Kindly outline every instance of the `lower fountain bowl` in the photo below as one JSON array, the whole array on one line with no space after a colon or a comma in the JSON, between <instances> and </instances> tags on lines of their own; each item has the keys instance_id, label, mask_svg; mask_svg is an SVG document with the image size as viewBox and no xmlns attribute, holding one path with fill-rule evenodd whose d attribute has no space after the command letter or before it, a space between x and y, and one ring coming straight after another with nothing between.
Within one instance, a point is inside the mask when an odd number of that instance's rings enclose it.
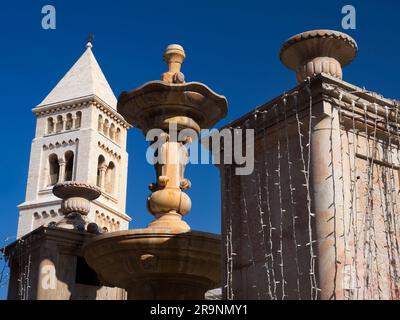
<instances>
[{"instance_id":1,"label":"lower fountain bowl","mask_svg":"<svg viewBox=\"0 0 400 320\"><path fill-rule=\"evenodd\" d=\"M83 251L86 261L96 272L105 285L121 287L127 290L129 299L152 299L156 300L175 299L204 299L205 291L221 286L221 241L219 235L194 231L183 233L174 233L169 230L147 228L114 232L94 237L84 246Z\"/></svg>"}]
</instances>

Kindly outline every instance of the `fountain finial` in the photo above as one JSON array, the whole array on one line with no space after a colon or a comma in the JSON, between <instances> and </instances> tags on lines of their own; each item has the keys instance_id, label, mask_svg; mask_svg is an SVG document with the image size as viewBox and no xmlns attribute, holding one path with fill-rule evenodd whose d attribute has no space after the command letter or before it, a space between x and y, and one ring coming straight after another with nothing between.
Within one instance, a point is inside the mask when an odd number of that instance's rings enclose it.
<instances>
[{"instance_id":1,"label":"fountain finial","mask_svg":"<svg viewBox=\"0 0 400 320\"><path fill-rule=\"evenodd\" d=\"M313 30L298 34L288 39L283 45L280 52L280 59L285 66L296 71L297 80L299 83L303 81L308 77L312 77L321 73L325 73L340 79L342 79L342 66L349 64L355 57L358 49L355 40L348 35L339 31L329 30Z\"/></svg>"},{"instance_id":2,"label":"fountain finial","mask_svg":"<svg viewBox=\"0 0 400 320\"><path fill-rule=\"evenodd\" d=\"M168 66L168 71L162 74L161 79L163 81L180 84L185 82L184 78L184 74L180 70L182 64L186 56L184 50L182 46L177 44L170 44L166 49L163 55L163 57Z\"/></svg>"}]
</instances>

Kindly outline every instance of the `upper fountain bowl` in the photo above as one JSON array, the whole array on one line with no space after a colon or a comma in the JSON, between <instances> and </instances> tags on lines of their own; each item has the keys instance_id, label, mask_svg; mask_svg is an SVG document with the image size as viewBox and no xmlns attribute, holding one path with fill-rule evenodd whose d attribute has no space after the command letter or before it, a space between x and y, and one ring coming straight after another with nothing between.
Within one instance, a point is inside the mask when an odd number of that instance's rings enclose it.
<instances>
[{"instance_id":1,"label":"upper fountain bowl","mask_svg":"<svg viewBox=\"0 0 400 320\"><path fill-rule=\"evenodd\" d=\"M203 128L210 128L227 115L227 101L225 97L217 94L205 85L197 82L192 82L186 83L184 74L181 71L181 66L186 56L185 52L182 46L175 44L167 46L163 57L169 69L161 75L161 81L151 81L134 90L122 93L119 98L117 108L118 112L132 125L141 129L146 134L148 130L155 128L164 130L168 130L171 123L176 124L178 130L189 128L198 132Z\"/></svg>"},{"instance_id":2,"label":"upper fountain bowl","mask_svg":"<svg viewBox=\"0 0 400 320\"><path fill-rule=\"evenodd\" d=\"M196 82L177 84L164 81L151 81L138 88L128 92L123 92L119 98L117 108L118 112L132 125L143 130L145 133L149 130L154 128L167 129L170 122L176 123L179 129L191 128L198 131L202 128L210 128L227 115L227 101L225 97L217 94L203 84Z\"/></svg>"}]
</instances>

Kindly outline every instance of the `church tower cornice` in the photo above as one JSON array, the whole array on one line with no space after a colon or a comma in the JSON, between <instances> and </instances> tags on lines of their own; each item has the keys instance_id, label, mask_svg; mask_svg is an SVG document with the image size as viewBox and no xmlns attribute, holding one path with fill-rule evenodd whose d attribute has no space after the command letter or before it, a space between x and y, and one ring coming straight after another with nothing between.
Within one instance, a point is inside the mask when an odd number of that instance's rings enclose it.
<instances>
[{"instance_id":1,"label":"church tower cornice","mask_svg":"<svg viewBox=\"0 0 400 320\"><path fill-rule=\"evenodd\" d=\"M60 102L53 103L48 105L40 105L31 110L37 116L41 116L50 115L62 111L70 110L86 106L90 104L94 105L97 108L128 130L132 127L115 109L110 106L100 98L95 95L90 95L82 97L68 100Z\"/></svg>"}]
</instances>

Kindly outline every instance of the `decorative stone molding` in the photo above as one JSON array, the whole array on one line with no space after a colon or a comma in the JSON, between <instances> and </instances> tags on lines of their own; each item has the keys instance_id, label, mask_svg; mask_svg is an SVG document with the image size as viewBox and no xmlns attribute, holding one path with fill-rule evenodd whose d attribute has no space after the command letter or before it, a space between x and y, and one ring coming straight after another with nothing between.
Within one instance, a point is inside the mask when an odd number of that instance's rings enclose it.
<instances>
[{"instance_id":1,"label":"decorative stone molding","mask_svg":"<svg viewBox=\"0 0 400 320\"><path fill-rule=\"evenodd\" d=\"M308 77L312 77L321 73L326 73L342 80L342 67L350 63L356 55L358 49L355 40L346 34L337 31L329 30L314 30L298 34L288 39L281 48L280 55L280 59L285 66L296 71L296 76L299 83L303 81Z\"/></svg>"},{"instance_id":2,"label":"decorative stone molding","mask_svg":"<svg viewBox=\"0 0 400 320\"><path fill-rule=\"evenodd\" d=\"M78 142L79 140L77 137L75 140L69 139L68 141L62 140L64 141L58 142L58 141L54 143L44 144L43 146L43 150L46 150L51 149L49 150L56 148L68 146L71 146Z\"/></svg>"},{"instance_id":3,"label":"decorative stone molding","mask_svg":"<svg viewBox=\"0 0 400 320\"><path fill-rule=\"evenodd\" d=\"M99 141L98 142L98 146L108 154L112 157L119 160L121 159L121 155L116 151L112 150L111 148L107 146L103 143Z\"/></svg>"},{"instance_id":4,"label":"decorative stone molding","mask_svg":"<svg viewBox=\"0 0 400 320\"><path fill-rule=\"evenodd\" d=\"M32 110L37 116L41 116L45 115L47 116L55 113L64 112L68 110L71 110L76 109L82 107L87 107L85 106L91 103L91 101L85 101L83 102L74 103L68 104L70 103L60 104L56 104L53 106L35 108Z\"/></svg>"},{"instance_id":5,"label":"decorative stone molding","mask_svg":"<svg viewBox=\"0 0 400 320\"><path fill-rule=\"evenodd\" d=\"M108 231L112 232L121 230L120 229L121 223L116 219L111 217L106 213L97 211L96 209L95 216L95 222L99 228L103 230L100 232L108 232ZM107 231L104 230L106 227Z\"/></svg>"},{"instance_id":6,"label":"decorative stone molding","mask_svg":"<svg viewBox=\"0 0 400 320\"><path fill-rule=\"evenodd\" d=\"M90 210L90 202L83 198L79 197L70 197L72 198L65 199L62 203L61 208L63 213L66 215L73 212L78 212L82 215L88 215L88 214Z\"/></svg>"},{"instance_id":7,"label":"decorative stone molding","mask_svg":"<svg viewBox=\"0 0 400 320\"><path fill-rule=\"evenodd\" d=\"M66 101L63 103L59 103L52 105L38 107L31 110L38 116L48 116L57 113L79 108L84 108L90 105L94 106L103 112L103 113L111 118L117 123L127 130L131 128L131 126L119 113L114 110L98 97L92 95L92 96L83 97L72 101Z\"/></svg>"},{"instance_id":8,"label":"decorative stone molding","mask_svg":"<svg viewBox=\"0 0 400 320\"><path fill-rule=\"evenodd\" d=\"M119 113L114 110L107 107L97 101L93 101L93 105L97 108L107 116L109 117L124 128L128 130L129 129L132 127L129 123L125 121L125 120Z\"/></svg>"}]
</instances>

